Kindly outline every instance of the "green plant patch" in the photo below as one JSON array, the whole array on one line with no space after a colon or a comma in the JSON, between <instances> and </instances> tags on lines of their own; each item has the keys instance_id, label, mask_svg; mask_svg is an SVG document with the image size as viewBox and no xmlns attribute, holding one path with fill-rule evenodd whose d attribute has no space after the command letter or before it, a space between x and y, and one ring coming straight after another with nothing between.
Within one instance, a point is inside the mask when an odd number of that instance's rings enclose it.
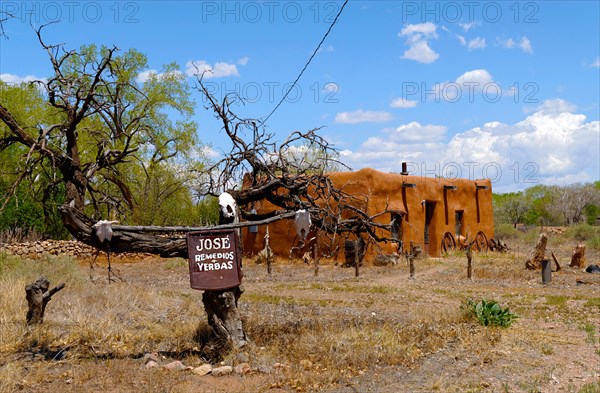
<instances>
[{"instance_id":1,"label":"green plant patch","mask_svg":"<svg viewBox=\"0 0 600 393\"><path fill-rule=\"evenodd\" d=\"M590 323L586 323L580 328L585 331L587 336L586 341L591 344L595 344L596 341L595 336L595 326Z\"/></svg>"},{"instance_id":2,"label":"green plant patch","mask_svg":"<svg viewBox=\"0 0 600 393\"><path fill-rule=\"evenodd\" d=\"M590 383L582 386L578 393L596 393L600 392L600 379L596 382Z\"/></svg>"},{"instance_id":3,"label":"green plant patch","mask_svg":"<svg viewBox=\"0 0 600 393\"><path fill-rule=\"evenodd\" d=\"M583 305L586 307L596 307L600 308L600 297L595 297L597 298L591 298Z\"/></svg>"},{"instance_id":4,"label":"green plant patch","mask_svg":"<svg viewBox=\"0 0 600 393\"><path fill-rule=\"evenodd\" d=\"M568 297L563 295L550 295L546 296L546 302L548 305L552 305L560 307L565 307L568 299Z\"/></svg>"},{"instance_id":5,"label":"green plant patch","mask_svg":"<svg viewBox=\"0 0 600 393\"><path fill-rule=\"evenodd\" d=\"M466 310L468 314L476 319L482 326L496 326L505 328L510 326L519 316L516 314L511 312L508 307L501 307L496 301L490 300L490 301L483 299L476 303L473 300L469 299L460 307L465 310Z\"/></svg>"}]
</instances>

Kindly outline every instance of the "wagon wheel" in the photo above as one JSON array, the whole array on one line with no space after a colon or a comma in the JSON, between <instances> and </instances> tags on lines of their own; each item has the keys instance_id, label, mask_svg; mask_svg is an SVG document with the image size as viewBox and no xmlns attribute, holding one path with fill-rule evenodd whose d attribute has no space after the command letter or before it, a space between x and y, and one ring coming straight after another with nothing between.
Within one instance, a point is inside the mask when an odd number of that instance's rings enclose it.
<instances>
[{"instance_id":1,"label":"wagon wheel","mask_svg":"<svg viewBox=\"0 0 600 393\"><path fill-rule=\"evenodd\" d=\"M446 253L448 253L456 248L456 245L454 237L450 232L446 232L443 237L442 240L442 250Z\"/></svg>"},{"instance_id":2,"label":"wagon wheel","mask_svg":"<svg viewBox=\"0 0 600 393\"><path fill-rule=\"evenodd\" d=\"M479 231L476 236L475 241L475 245L474 245L476 250L481 252L482 251L488 251L489 247L489 245L488 240L486 236L483 232Z\"/></svg>"}]
</instances>

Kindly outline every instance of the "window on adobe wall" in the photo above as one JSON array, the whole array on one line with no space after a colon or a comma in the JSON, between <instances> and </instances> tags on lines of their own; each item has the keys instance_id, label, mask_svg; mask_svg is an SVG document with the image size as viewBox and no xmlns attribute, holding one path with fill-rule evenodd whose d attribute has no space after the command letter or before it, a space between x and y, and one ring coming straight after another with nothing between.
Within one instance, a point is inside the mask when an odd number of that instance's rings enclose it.
<instances>
[{"instance_id":1,"label":"window on adobe wall","mask_svg":"<svg viewBox=\"0 0 600 393\"><path fill-rule=\"evenodd\" d=\"M460 210L455 212L455 233L458 237L458 235L462 235L463 223L463 217L464 211Z\"/></svg>"},{"instance_id":2,"label":"window on adobe wall","mask_svg":"<svg viewBox=\"0 0 600 393\"><path fill-rule=\"evenodd\" d=\"M391 212L390 230L392 238L398 240L398 249L402 251L403 237L402 224L403 218L402 214L394 212L392 214Z\"/></svg>"}]
</instances>

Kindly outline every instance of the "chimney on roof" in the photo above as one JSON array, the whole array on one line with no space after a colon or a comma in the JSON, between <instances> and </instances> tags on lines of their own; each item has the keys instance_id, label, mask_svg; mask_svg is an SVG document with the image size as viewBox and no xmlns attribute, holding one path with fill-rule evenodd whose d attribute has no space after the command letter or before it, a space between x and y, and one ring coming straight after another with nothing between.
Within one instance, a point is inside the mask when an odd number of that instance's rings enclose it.
<instances>
[{"instance_id":1,"label":"chimney on roof","mask_svg":"<svg viewBox=\"0 0 600 393\"><path fill-rule=\"evenodd\" d=\"M402 162L401 166L402 168L401 175L407 175L409 174L407 168L407 164L406 162Z\"/></svg>"}]
</instances>

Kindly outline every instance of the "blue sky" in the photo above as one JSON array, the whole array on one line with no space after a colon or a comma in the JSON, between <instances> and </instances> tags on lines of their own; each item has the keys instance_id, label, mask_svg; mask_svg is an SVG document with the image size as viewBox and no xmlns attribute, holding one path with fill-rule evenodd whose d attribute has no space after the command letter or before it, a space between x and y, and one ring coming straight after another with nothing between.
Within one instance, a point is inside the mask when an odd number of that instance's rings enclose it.
<instances>
[{"instance_id":1,"label":"blue sky","mask_svg":"<svg viewBox=\"0 0 600 393\"><path fill-rule=\"evenodd\" d=\"M600 1L508 1L484 2L362 1L350 0L322 47L289 97L265 124L282 140L291 131L323 127L321 133L340 150L342 159L354 169L371 167L385 171L399 171L401 162L407 161L415 175L476 178L491 177L497 192L520 190L536 184L565 184L600 180ZM2 1L0 9L17 15L4 27L9 38L0 40L0 79L13 82L49 76L48 61L30 26L61 19L45 29L45 40L72 48L91 43L113 45L122 49L135 48L149 56L149 72L159 72L163 64L176 61L185 73L191 63L213 70L213 77L206 81L218 97L234 90L248 99L246 105L236 108L241 116L263 118L273 110L314 50L343 4L343 1L40 1L34 2ZM212 115L204 110L201 97L196 94L200 141L210 144L216 152L229 148Z\"/></svg>"}]
</instances>

